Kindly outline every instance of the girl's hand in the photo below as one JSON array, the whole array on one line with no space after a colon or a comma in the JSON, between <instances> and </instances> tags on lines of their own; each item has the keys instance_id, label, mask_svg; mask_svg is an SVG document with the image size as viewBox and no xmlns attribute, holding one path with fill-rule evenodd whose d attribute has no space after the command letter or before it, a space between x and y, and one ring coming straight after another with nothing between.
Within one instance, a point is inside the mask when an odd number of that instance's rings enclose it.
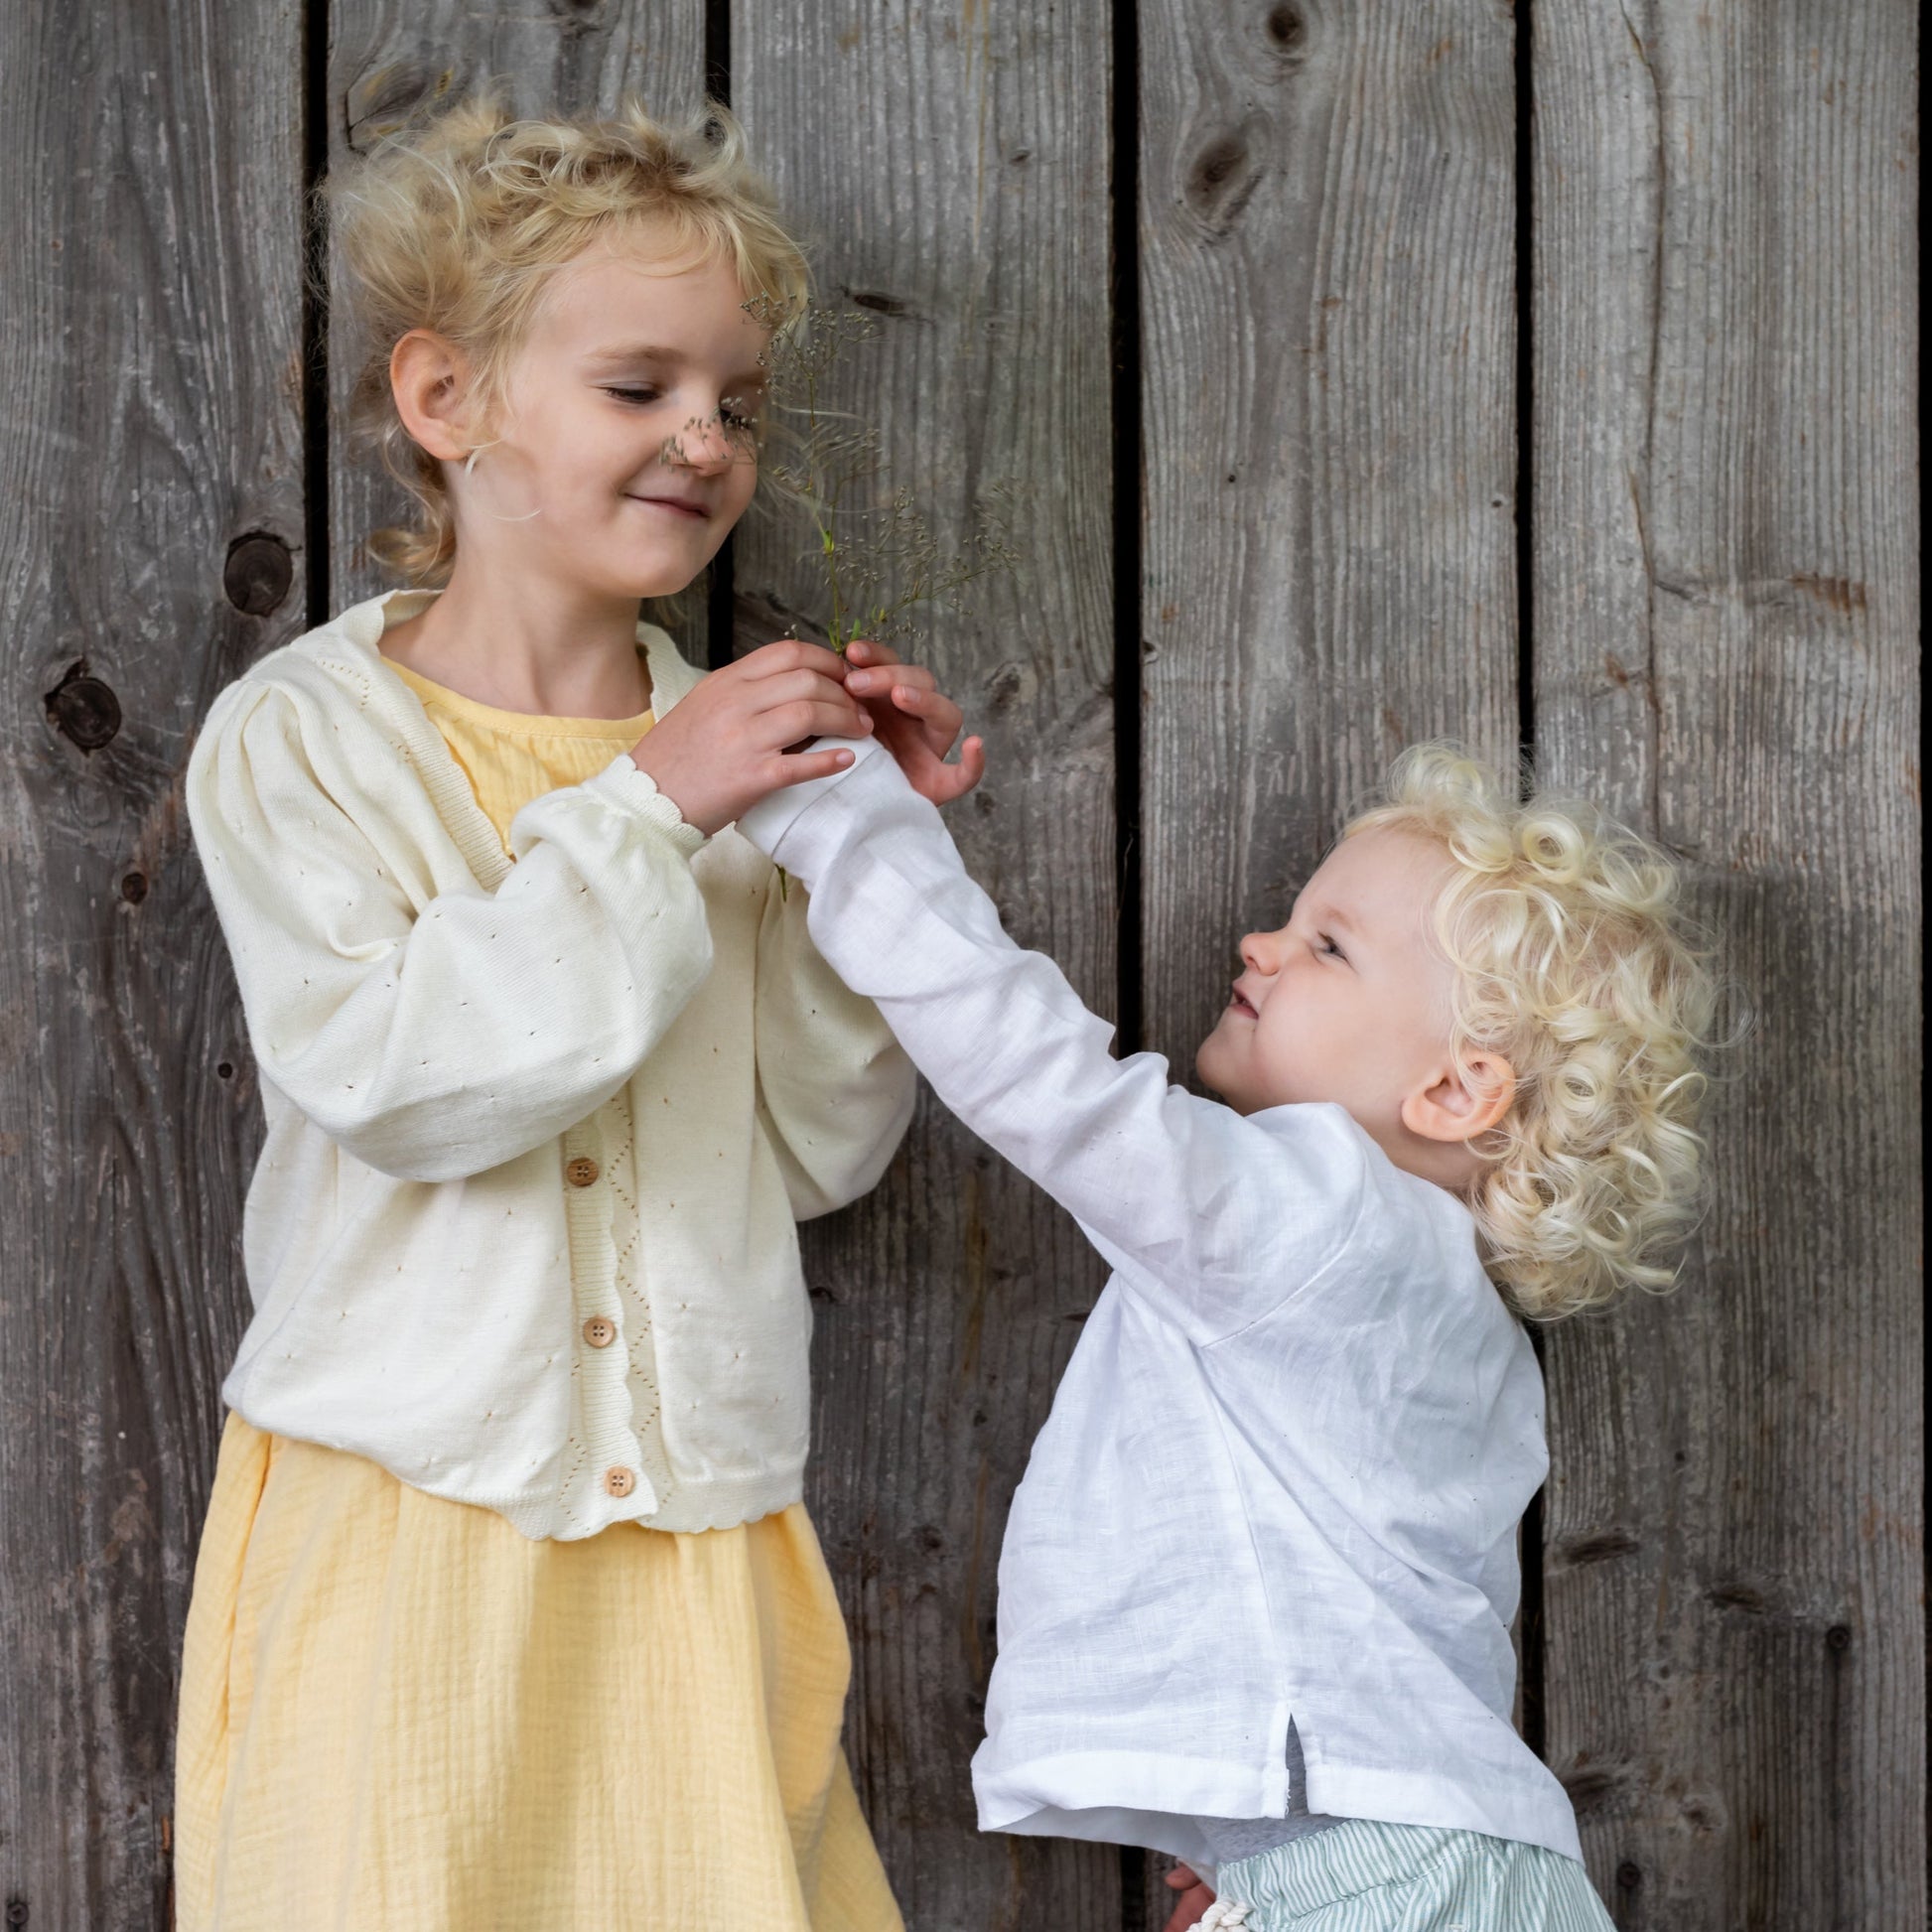
<instances>
[{"instance_id":1,"label":"girl's hand","mask_svg":"<svg viewBox=\"0 0 1932 1932\"><path fill-rule=\"evenodd\" d=\"M784 748L818 736L863 737L873 732L872 715L845 690L846 667L834 652L800 640L778 640L705 677L631 748L631 759L678 808L685 820L710 836L771 791L833 772L852 761L849 749L787 755Z\"/></svg>"},{"instance_id":2,"label":"girl's hand","mask_svg":"<svg viewBox=\"0 0 1932 1932\"><path fill-rule=\"evenodd\" d=\"M1188 1932L1216 1900L1216 1893L1199 1879L1188 1865L1180 1863L1165 1876L1164 1882L1179 1894L1175 1907L1162 1932Z\"/></svg>"},{"instance_id":3,"label":"girl's hand","mask_svg":"<svg viewBox=\"0 0 1932 1932\"><path fill-rule=\"evenodd\" d=\"M966 739L958 766L944 761L964 723L960 707L937 690L932 672L901 664L890 646L859 638L846 647L846 689L864 702L874 721L880 741L891 751L915 790L936 804L950 803L974 787L985 773L984 742L976 737Z\"/></svg>"}]
</instances>

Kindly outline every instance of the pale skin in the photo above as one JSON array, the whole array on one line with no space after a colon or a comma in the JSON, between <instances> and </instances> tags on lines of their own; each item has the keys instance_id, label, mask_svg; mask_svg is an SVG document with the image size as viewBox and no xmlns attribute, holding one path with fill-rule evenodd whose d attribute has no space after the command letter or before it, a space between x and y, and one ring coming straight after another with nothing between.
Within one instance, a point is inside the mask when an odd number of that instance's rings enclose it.
<instances>
[{"instance_id":1,"label":"pale skin","mask_svg":"<svg viewBox=\"0 0 1932 1932\"><path fill-rule=\"evenodd\" d=\"M1485 1165L1469 1144L1504 1116L1513 1091L1515 1071L1499 1053L1449 1050L1453 968L1433 943L1425 920L1452 862L1441 849L1414 833L1378 826L1342 840L1306 883L1284 927L1245 935L1237 948L1244 965L1226 1009L1195 1055L1199 1077L1244 1116L1289 1102L1339 1102L1399 1168L1458 1193L1466 1192Z\"/></svg>"},{"instance_id":2,"label":"pale skin","mask_svg":"<svg viewBox=\"0 0 1932 1932\"><path fill-rule=\"evenodd\" d=\"M450 584L425 611L386 632L381 650L437 682L502 710L582 718L630 718L650 706L649 673L634 636L639 598L683 590L710 560L752 499L758 468L738 427L756 417L763 381L758 358L766 338L728 262L664 256L661 237L645 229L599 243L562 267L505 376L501 409L487 421L471 362L460 346L428 329L407 332L390 354L391 390L407 433L442 464L458 537ZM807 642L769 644L706 678L633 746L630 756L693 826L713 834L769 791L842 768L850 751L787 751L808 739L881 734L922 793L943 803L971 788L984 768L980 741L968 741L959 765L944 763L963 718L926 670L901 664L882 645L854 643L847 659ZM671 437L679 455L660 460Z\"/></svg>"}]
</instances>

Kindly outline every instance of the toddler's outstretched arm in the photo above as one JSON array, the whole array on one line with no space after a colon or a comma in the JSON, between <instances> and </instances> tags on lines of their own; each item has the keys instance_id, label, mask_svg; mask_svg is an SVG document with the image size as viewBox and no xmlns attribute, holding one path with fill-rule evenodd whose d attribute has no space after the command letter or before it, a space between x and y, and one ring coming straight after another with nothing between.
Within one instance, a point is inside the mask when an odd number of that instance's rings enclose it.
<instances>
[{"instance_id":1,"label":"toddler's outstretched arm","mask_svg":"<svg viewBox=\"0 0 1932 1932\"><path fill-rule=\"evenodd\" d=\"M947 1107L1068 1208L1127 1282L1203 1344L1245 1324L1307 1284L1349 1233L1366 1179L1370 1144L1340 1107L1281 1108L1252 1121L1170 1083L1167 1061L1149 1052L1117 1062L1108 1050L1113 1029L1087 1010L1051 960L1014 945L987 897L968 876L934 806L916 794L877 742L864 742L849 771L770 795L740 819L740 830L809 888L811 938L852 989L873 999Z\"/></svg>"}]
</instances>

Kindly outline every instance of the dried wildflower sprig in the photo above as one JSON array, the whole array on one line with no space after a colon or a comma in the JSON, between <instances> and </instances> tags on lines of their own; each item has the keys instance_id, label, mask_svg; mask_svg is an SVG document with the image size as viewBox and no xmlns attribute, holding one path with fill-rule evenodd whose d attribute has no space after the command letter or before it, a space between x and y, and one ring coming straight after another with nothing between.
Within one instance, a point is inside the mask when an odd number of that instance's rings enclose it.
<instances>
[{"instance_id":1,"label":"dried wildflower sprig","mask_svg":"<svg viewBox=\"0 0 1932 1932\"><path fill-rule=\"evenodd\" d=\"M848 349L877 336L877 320L865 311L786 305L761 295L741 305L766 332L766 346L758 359L765 372L765 393L759 407L728 397L714 416L685 425L693 435L722 434L738 460L761 462L766 442L777 444L782 458L763 470L776 492L800 506L811 521L814 554L823 565L829 608L828 642L840 654L859 636L883 642L909 631L911 611L930 602L963 616L965 587L989 573L1018 571L1022 559L1011 538L1020 507L1013 483L998 481L978 493L974 531L962 547L943 551L907 488L895 488L882 504L877 487L885 467L880 436L824 400L831 374ZM683 434L666 439L659 459L668 464L684 458Z\"/></svg>"},{"instance_id":2,"label":"dried wildflower sprig","mask_svg":"<svg viewBox=\"0 0 1932 1932\"><path fill-rule=\"evenodd\" d=\"M725 397L712 417L694 419L660 448L664 465L685 460L685 437L723 436L735 460L759 464L777 493L800 506L810 519L816 555L824 567L829 606L828 642L841 656L858 637L884 642L910 629L910 612L932 602L963 616L965 587L991 572L1017 573L1022 562L1011 536L1019 511L1018 490L1006 480L984 486L975 500L975 526L965 546L943 552L907 488L894 488L882 505L877 485L885 467L879 435L823 399L832 372L847 348L877 336L877 321L862 310L831 310L809 303L793 309L762 295L741 305L766 332L766 345L758 358L766 378L759 399ZM764 463L765 443L778 443L784 460ZM788 878L778 869L780 893L788 897Z\"/></svg>"}]
</instances>

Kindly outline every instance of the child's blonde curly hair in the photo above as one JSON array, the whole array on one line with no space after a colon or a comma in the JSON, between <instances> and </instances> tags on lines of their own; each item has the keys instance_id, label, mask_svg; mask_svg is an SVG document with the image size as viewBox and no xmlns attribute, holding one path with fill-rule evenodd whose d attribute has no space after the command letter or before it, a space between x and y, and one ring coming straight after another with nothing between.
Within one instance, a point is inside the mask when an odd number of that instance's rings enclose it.
<instances>
[{"instance_id":1,"label":"child's blonde curly hair","mask_svg":"<svg viewBox=\"0 0 1932 1932\"><path fill-rule=\"evenodd\" d=\"M661 124L633 97L611 118L515 118L499 96L500 82L490 83L430 119L398 128L362 157L338 169L317 189L317 217L327 219L347 276L344 300L365 343L349 401L349 431L414 497L421 520L371 532L369 554L416 585L446 586L456 559L456 532L441 464L411 440L396 411L389 379L390 350L403 334L421 327L445 337L471 358L483 422L500 405L507 368L526 337L556 271L601 237L648 224L654 252L675 260L729 259L748 297L790 317L809 299L810 275L804 253L780 220L770 188L749 165L742 128L726 106L711 99L684 125Z\"/></svg>"},{"instance_id":2,"label":"child's blonde curly hair","mask_svg":"<svg viewBox=\"0 0 1932 1932\"><path fill-rule=\"evenodd\" d=\"M1625 1286L1666 1290L1678 1271L1657 1256L1680 1240L1699 1217L1705 1143L1696 1126L1709 1077L1699 1061L1711 1039L1721 990L1679 905L1680 872L1670 857L1586 803L1540 793L1521 803L1493 771L1451 743L1413 746L1395 761L1380 803L1348 820L1342 838L1375 828L1401 829L1439 844L1453 864L1433 910L1434 938L1456 972L1450 1047L1501 1053L1518 1076L1508 1113L1471 1147L1488 1162L1469 1196L1487 1266L1518 1314L1547 1322L1609 1303Z\"/></svg>"}]
</instances>

